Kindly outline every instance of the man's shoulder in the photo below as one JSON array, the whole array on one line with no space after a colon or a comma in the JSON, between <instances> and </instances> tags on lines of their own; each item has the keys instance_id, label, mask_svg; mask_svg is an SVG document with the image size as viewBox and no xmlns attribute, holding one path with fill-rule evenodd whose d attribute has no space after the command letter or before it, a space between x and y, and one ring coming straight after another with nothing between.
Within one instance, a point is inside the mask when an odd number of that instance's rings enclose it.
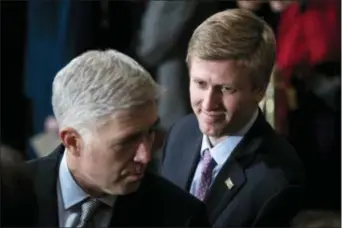
<instances>
[{"instance_id":1,"label":"man's shoulder","mask_svg":"<svg viewBox=\"0 0 342 228\"><path fill-rule=\"evenodd\" d=\"M198 122L196 116L192 113L190 114L189 114L183 117L179 120L176 122L174 126L176 127L177 125L177 127L187 125L189 126L198 127Z\"/></svg>"},{"instance_id":2,"label":"man's shoulder","mask_svg":"<svg viewBox=\"0 0 342 228\"><path fill-rule=\"evenodd\" d=\"M271 153L272 157L277 158L283 162L282 157L284 156L292 160L294 160L299 161L300 159L299 158L296 150L291 144L285 137L280 135L276 132L274 130L273 134L270 135L267 140L268 149Z\"/></svg>"},{"instance_id":3,"label":"man's shoulder","mask_svg":"<svg viewBox=\"0 0 342 228\"><path fill-rule=\"evenodd\" d=\"M171 128L169 132L169 137L174 135L179 137L190 136L197 133L200 133L198 122L198 121L195 115L194 114L190 114L186 116L185 116L175 123Z\"/></svg>"},{"instance_id":4,"label":"man's shoulder","mask_svg":"<svg viewBox=\"0 0 342 228\"><path fill-rule=\"evenodd\" d=\"M45 172L49 170L51 170L51 168L56 168L61 158L61 155L58 153L54 152L49 155L44 157L38 158L33 159L25 162L23 166L27 171L30 175L35 175L39 172Z\"/></svg>"},{"instance_id":5,"label":"man's shoulder","mask_svg":"<svg viewBox=\"0 0 342 228\"><path fill-rule=\"evenodd\" d=\"M177 157L179 153L183 153L183 149L190 145L194 144L198 139L202 137L202 134L199 128L198 122L196 117L193 113L182 118L173 125L169 131L164 141L163 150L163 156L162 161L165 158L166 154L170 154L171 156L176 158L176 164L180 161Z\"/></svg>"},{"instance_id":6,"label":"man's shoulder","mask_svg":"<svg viewBox=\"0 0 342 228\"><path fill-rule=\"evenodd\" d=\"M268 133L265 137L262 145L260 148L260 153L258 153L259 158L262 159L263 163L269 172L268 171L268 176L277 181L272 182L278 184L282 183L283 185L296 184L302 184L305 180L305 173L303 165L300 159L296 150L287 139L283 136L279 135L276 131L272 129Z\"/></svg>"},{"instance_id":7,"label":"man's shoulder","mask_svg":"<svg viewBox=\"0 0 342 228\"><path fill-rule=\"evenodd\" d=\"M34 169L42 164L43 164L50 161L51 159L51 157L49 156L44 156L46 157L37 158L30 160L26 161L24 165L26 168L30 169Z\"/></svg>"},{"instance_id":8,"label":"man's shoulder","mask_svg":"<svg viewBox=\"0 0 342 228\"><path fill-rule=\"evenodd\" d=\"M189 193L183 190L182 189L171 182L162 177L155 174L150 174L149 172L146 176L145 181L145 185L154 189L153 192L154 196L158 198L160 200L165 200L172 204L176 205L177 207L181 206L188 209L195 208L196 208L204 204L195 197Z\"/></svg>"},{"instance_id":9,"label":"man's shoulder","mask_svg":"<svg viewBox=\"0 0 342 228\"><path fill-rule=\"evenodd\" d=\"M156 220L162 221L161 223L170 225L176 227L176 226L199 227L208 227L209 225L205 204L184 190L162 177L148 173L145 177L144 183L142 184L140 193L142 193L143 201L148 204L149 211L157 216Z\"/></svg>"},{"instance_id":10,"label":"man's shoulder","mask_svg":"<svg viewBox=\"0 0 342 228\"><path fill-rule=\"evenodd\" d=\"M259 118L258 123L254 126L252 127L254 132L255 137L260 137L262 140L262 148L267 150L267 151L271 152L270 155L273 155L281 153L290 154L296 154L295 148L294 148L286 138L278 133L263 117Z\"/></svg>"}]
</instances>

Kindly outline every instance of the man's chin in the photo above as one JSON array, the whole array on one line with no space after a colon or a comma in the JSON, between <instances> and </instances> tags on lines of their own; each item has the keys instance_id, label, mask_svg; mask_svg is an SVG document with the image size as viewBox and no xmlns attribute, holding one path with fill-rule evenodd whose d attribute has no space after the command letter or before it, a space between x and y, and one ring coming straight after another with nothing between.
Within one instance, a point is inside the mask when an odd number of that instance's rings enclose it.
<instances>
[{"instance_id":1,"label":"man's chin","mask_svg":"<svg viewBox=\"0 0 342 228\"><path fill-rule=\"evenodd\" d=\"M136 182L131 182L125 183L119 187L118 186L112 189L107 189L109 190L105 191L107 194L114 195L126 195L134 192L137 191L140 186L141 182L142 181L134 181Z\"/></svg>"},{"instance_id":2,"label":"man's chin","mask_svg":"<svg viewBox=\"0 0 342 228\"><path fill-rule=\"evenodd\" d=\"M214 126L200 126L200 129L202 133L210 137L220 137L222 133L222 129Z\"/></svg>"},{"instance_id":3,"label":"man's chin","mask_svg":"<svg viewBox=\"0 0 342 228\"><path fill-rule=\"evenodd\" d=\"M133 182L129 183L123 188L122 195L124 195L132 193L138 190L140 186L141 182L142 181L135 181L137 182Z\"/></svg>"}]
</instances>

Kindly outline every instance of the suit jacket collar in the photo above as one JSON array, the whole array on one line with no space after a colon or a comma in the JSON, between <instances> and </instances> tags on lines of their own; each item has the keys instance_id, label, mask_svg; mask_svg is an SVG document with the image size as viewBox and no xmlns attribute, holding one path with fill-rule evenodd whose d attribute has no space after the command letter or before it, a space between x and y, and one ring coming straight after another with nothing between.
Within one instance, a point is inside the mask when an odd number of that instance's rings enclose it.
<instances>
[{"instance_id":1,"label":"suit jacket collar","mask_svg":"<svg viewBox=\"0 0 342 228\"><path fill-rule=\"evenodd\" d=\"M258 116L252 127L246 134L242 140L234 150L228 160L226 161L221 170L215 179L204 201L206 203L210 218L213 222L217 218L229 202L230 202L246 181L246 177L243 170L254 160L257 150L261 145L268 128L270 127L265 120L261 111L259 110ZM180 168L183 175L183 179L180 183L183 188L189 191L190 185L196 168L199 161L200 153L201 137L202 135L197 125L196 133L193 136L188 142L187 148L185 148L181 161Z\"/></svg>"},{"instance_id":2,"label":"suit jacket collar","mask_svg":"<svg viewBox=\"0 0 342 228\"><path fill-rule=\"evenodd\" d=\"M194 133L190 135L189 136L189 140L186 140L186 142L183 147L183 153L180 155L183 156L179 158L179 165L175 171L179 174L175 175L177 176L178 180L176 181L179 186L187 191L189 191L191 184L192 179L196 169L198 163L200 158L200 152L202 140L202 134L199 129L197 124L197 127Z\"/></svg>"},{"instance_id":3,"label":"suit jacket collar","mask_svg":"<svg viewBox=\"0 0 342 228\"><path fill-rule=\"evenodd\" d=\"M57 190L57 185L58 169L61 158L64 150L64 146L59 146L52 154L44 158L43 157L41 162L37 162L37 166L35 172L34 178L34 183L36 191L37 202L38 206L38 226L46 226L44 227L53 226L58 226L58 213Z\"/></svg>"},{"instance_id":4,"label":"suit jacket collar","mask_svg":"<svg viewBox=\"0 0 342 228\"><path fill-rule=\"evenodd\" d=\"M148 209L148 205L151 205L149 194L150 196L152 191L151 186L148 182L148 179L152 176L147 173L141 183L141 185L138 190L132 193L126 195L122 195L118 197L114 205L113 212L111 220L109 227L121 227L126 226L137 227L150 225L155 221L151 221L150 213L153 212ZM157 218L154 220L157 221Z\"/></svg>"}]
</instances>

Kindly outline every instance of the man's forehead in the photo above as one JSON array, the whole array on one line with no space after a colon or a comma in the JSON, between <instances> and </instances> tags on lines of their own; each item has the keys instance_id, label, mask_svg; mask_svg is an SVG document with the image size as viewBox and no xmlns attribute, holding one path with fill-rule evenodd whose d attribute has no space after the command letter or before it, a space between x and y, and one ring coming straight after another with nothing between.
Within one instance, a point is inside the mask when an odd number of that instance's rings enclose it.
<instances>
[{"instance_id":1,"label":"man's forehead","mask_svg":"<svg viewBox=\"0 0 342 228\"><path fill-rule=\"evenodd\" d=\"M126 130L132 129L136 129L138 130L147 128L154 124L158 119L157 111L156 108L150 107L149 108L135 109L129 109L117 111L111 118L108 124L110 128L119 130L128 129Z\"/></svg>"},{"instance_id":2,"label":"man's forehead","mask_svg":"<svg viewBox=\"0 0 342 228\"><path fill-rule=\"evenodd\" d=\"M192 66L190 69L190 73L198 74L205 73L210 73L210 72L218 74L222 74L226 72L231 72L233 73L238 72L242 69L236 61L230 60L209 60L195 59L193 62Z\"/></svg>"},{"instance_id":3,"label":"man's forehead","mask_svg":"<svg viewBox=\"0 0 342 228\"><path fill-rule=\"evenodd\" d=\"M197 63L193 65L190 71L190 78L194 79L206 81L215 84L234 84L247 74L245 69L243 69L237 61L229 60L197 60Z\"/></svg>"},{"instance_id":4,"label":"man's forehead","mask_svg":"<svg viewBox=\"0 0 342 228\"><path fill-rule=\"evenodd\" d=\"M115 119L122 121L128 120L135 121L139 121L142 119L146 119L146 122L148 119L152 119L157 118L157 109L155 104L145 104L147 105L136 106L129 108L116 111L112 116L112 117L115 121Z\"/></svg>"},{"instance_id":5,"label":"man's forehead","mask_svg":"<svg viewBox=\"0 0 342 228\"><path fill-rule=\"evenodd\" d=\"M106 134L110 137L109 141L115 141L113 142L119 141L132 136L134 135L138 135L143 134L157 127L159 120L158 116L154 116L156 117L153 119L152 118L148 119L127 119L127 121L118 121L114 123L113 123L112 127L107 128Z\"/></svg>"}]
</instances>

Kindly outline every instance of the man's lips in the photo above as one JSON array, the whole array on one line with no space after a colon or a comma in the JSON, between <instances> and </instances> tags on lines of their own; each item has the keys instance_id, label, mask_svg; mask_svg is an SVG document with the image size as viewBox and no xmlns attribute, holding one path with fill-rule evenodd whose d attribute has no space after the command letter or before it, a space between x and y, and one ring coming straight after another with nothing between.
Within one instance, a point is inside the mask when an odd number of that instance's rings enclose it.
<instances>
[{"instance_id":1,"label":"man's lips","mask_svg":"<svg viewBox=\"0 0 342 228\"><path fill-rule=\"evenodd\" d=\"M126 177L129 179L135 181L137 181L143 178L144 176L144 172L139 173L135 172L136 173L129 173L131 174Z\"/></svg>"},{"instance_id":2,"label":"man's lips","mask_svg":"<svg viewBox=\"0 0 342 228\"><path fill-rule=\"evenodd\" d=\"M215 118L216 117L221 117L226 113L222 112L210 112L202 111L202 113L209 117Z\"/></svg>"},{"instance_id":3,"label":"man's lips","mask_svg":"<svg viewBox=\"0 0 342 228\"><path fill-rule=\"evenodd\" d=\"M122 175L126 176L130 176L131 175L136 176L143 175L145 173L146 167L135 167L135 168L128 170L124 170L122 173Z\"/></svg>"},{"instance_id":4,"label":"man's lips","mask_svg":"<svg viewBox=\"0 0 342 228\"><path fill-rule=\"evenodd\" d=\"M202 119L205 123L206 122L210 124L221 120L225 117L225 114L222 112L210 112L212 113L204 112L202 110Z\"/></svg>"}]
</instances>

